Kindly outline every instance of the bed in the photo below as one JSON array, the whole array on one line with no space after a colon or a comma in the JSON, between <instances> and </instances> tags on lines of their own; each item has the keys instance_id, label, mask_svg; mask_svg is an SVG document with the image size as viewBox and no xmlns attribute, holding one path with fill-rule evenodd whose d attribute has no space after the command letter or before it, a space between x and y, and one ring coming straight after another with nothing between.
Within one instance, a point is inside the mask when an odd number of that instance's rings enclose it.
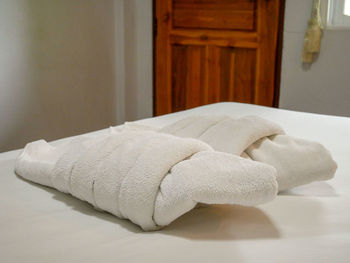
<instances>
[{"instance_id":1,"label":"bed","mask_svg":"<svg viewBox=\"0 0 350 263\"><path fill-rule=\"evenodd\" d=\"M20 150L0 153L0 262L199 262L350 262L350 139L350 118L298 112L238 103L219 103L204 106L189 110L139 121L143 124L155 125L161 127L189 115L202 114L223 114L233 116L257 115L278 123L284 128L287 134L320 142L329 149L338 164L338 169L334 179L324 182L316 182L280 193L274 201L255 207L216 205L197 208L184 215L162 230L151 232L143 232L138 226L109 214L94 210L89 204L47 187L37 185L24 180L14 174L14 162ZM106 129L91 133L96 135L106 133ZM71 138L66 138L53 142L57 145Z\"/></svg>"}]
</instances>

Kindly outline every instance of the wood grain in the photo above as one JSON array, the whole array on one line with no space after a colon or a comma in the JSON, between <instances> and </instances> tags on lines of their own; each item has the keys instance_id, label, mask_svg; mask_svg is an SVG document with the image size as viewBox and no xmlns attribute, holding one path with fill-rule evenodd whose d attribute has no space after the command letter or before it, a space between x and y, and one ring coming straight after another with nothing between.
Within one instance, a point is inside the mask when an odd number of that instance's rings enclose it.
<instances>
[{"instance_id":1,"label":"wood grain","mask_svg":"<svg viewBox=\"0 0 350 263\"><path fill-rule=\"evenodd\" d=\"M232 0L218 0L214 1L210 0L203 0L199 1L193 0L173 0L173 22L174 28L190 28L197 29L201 28L206 29L225 29L232 30L236 29L245 30L254 30L254 2L247 0L234 1Z\"/></svg>"},{"instance_id":2,"label":"wood grain","mask_svg":"<svg viewBox=\"0 0 350 263\"><path fill-rule=\"evenodd\" d=\"M272 106L274 101L275 85L277 38L280 13L280 0L167 0L156 0L157 35L155 41L155 114L159 115L221 101L235 101Z\"/></svg>"},{"instance_id":3,"label":"wood grain","mask_svg":"<svg viewBox=\"0 0 350 263\"><path fill-rule=\"evenodd\" d=\"M267 106L273 106L274 92L274 82L276 66L277 40L279 20L279 15L280 1L266 1L260 0L258 3L258 28L257 26L259 47L257 50L257 71L254 103L257 104Z\"/></svg>"}]
</instances>

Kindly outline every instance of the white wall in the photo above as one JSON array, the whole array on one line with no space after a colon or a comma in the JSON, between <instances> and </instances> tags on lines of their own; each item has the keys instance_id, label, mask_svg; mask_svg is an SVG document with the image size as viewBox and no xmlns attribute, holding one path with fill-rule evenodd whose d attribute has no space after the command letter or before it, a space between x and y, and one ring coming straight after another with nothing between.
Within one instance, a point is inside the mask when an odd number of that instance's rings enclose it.
<instances>
[{"instance_id":1,"label":"white wall","mask_svg":"<svg viewBox=\"0 0 350 263\"><path fill-rule=\"evenodd\" d=\"M124 47L123 51L125 60L124 65L124 79L122 80L124 84L125 96L124 100L125 106L125 120L129 121L153 116L153 73L152 36L153 25L152 22L153 18L152 9L152 0L121 0L124 8L124 28L124 34L122 38L124 39Z\"/></svg>"},{"instance_id":2,"label":"white wall","mask_svg":"<svg viewBox=\"0 0 350 263\"><path fill-rule=\"evenodd\" d=\"M51 140L95 130L131 120L152 116L152 0L0 0L0 152L22 147L28 142L42 138L47 140Z\"/></svg>"},{"instance_id":3,"label":"white wall","mask_svg":"<svg viewBox=\"0 0 350 263\"><path fill-rule=\"evenodd\" d=\"M26 142L42 138L49 140L99 129L114 124L116 120L114 51L114 22L113 1L73 0L0 0L0 151L16 148L23 147Z\"/></svg>"},{"instance_id":4,"label":"white wall","mask_svg":"<svg viewBox=\"0 0 350 263\"><path fill-rule=\"evenodd\" d=\"M334 115L350 116L350 29L346 31L334 30L325 30L321 45L321 52L316 62L309 67L303 66L301 60L304 36L308 21L311 12L312 0L286 0L282 65L281 85L280 96L280 108Z\"/></svg>"}]
</instances>

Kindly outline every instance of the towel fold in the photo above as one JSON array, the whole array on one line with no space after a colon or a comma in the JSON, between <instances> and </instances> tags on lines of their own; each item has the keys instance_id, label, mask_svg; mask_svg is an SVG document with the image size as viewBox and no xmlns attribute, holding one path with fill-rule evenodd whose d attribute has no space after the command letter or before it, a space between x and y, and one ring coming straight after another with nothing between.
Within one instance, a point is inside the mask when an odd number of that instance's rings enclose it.
<instances>
[{"instance_id":1,"label":"towel fold","mask_svg":"<svg viewBox=\"0 0 350 263\"><path fill-rule=\"evenodd\" d=\"M208 115L210 116L192 116L182 119L164 127L158 128L150 126L140 125L136 123L127 123L118 129L136 130L149 129L186 138L195 138L209 144L214 150L229 153L268 164L276 168L277 172L278 191L283 191L294 187L321 180L327 180L333 178L337 168L336 164L328 150L318 143L286 135L281 127L277 124L257 116L248 116L236 119L226 116Z\"/></svg>"},{"instance_id":2,"label":"towel fold","mask_svg":"<svg viewBox=\"0 0 350 263\"><path fill-rule=\"evenodd\" d=\"M25 178L34 182L52 187L88 202L98 209L107 211L121 218L126 218L139 225L145 230L154 230L164 226L195 207L197 203L255 205L272 200L277 193L276 169L269 165L257 162L227 153L215 151L207 143L191 138L183 138L163 133L141 129L127 129L120 131L114 131L110 134L97 137L81 136L60 147L54 147L42 140L28 144L18 158L15 168L16 173Z\"/></svg>"}]
</instances>

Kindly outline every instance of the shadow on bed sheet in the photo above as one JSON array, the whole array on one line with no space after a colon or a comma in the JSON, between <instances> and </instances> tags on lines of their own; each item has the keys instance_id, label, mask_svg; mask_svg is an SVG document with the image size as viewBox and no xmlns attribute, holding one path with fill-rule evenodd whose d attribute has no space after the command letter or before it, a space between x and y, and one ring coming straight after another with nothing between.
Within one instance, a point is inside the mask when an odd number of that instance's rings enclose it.
<instances>
[{"instance_id":1,"label":"shadow on bed sheet","mask_svg":"<svg viewBox=\"0 0 350 263\"><path fill-rule=\"evenodd\" d=\"M328 183L323 181L318 181L320 182L315 182L308 184L296 187L279 193L279 195L294 196L311 196L316 197L314 196L321 197L334 197L338 196L338 195L333 187Z\"/></svg>"},{"instance_id":2,"label":"shadow on bed sheet","mask_svg":"<svg viewBox=\"0 0 350 263\"><path fill-rule=\"evenodd\" d=\"M131 232L144 235L155 234L162 234L176 236L188 239L211 240L260 239L278 238L280 235L273 223L263 211L255 207L246 207L235 205L218 205L202 206L191 211L185 214L173 222L168 226L158 231L152 232L144 232L138 226L127 220L120 219L113 215L106 212L96 210L88 203L78 199L72 196L58 191L49 187L43 186L26 180L17 175L19 179L25 181L33 186L49 192L55 200L63 202L69 207L81 213L117 224Z\"/></svg>"},{"instance_id":3,"label":"shadow on bed sheet","mask_svg":"<svg viewBox=\"0 0 350 263\"><path fill-rule=\"evenodd\" d=\"M271 239L281 237L278 230L270 219L261 209L254 207L247 207L235 205L211 205L194 209L180 217L171 224L162 230L164 234L177 236L189 239L207 240L237 240L260 239Z\"/></svg>"}]
</instances>

